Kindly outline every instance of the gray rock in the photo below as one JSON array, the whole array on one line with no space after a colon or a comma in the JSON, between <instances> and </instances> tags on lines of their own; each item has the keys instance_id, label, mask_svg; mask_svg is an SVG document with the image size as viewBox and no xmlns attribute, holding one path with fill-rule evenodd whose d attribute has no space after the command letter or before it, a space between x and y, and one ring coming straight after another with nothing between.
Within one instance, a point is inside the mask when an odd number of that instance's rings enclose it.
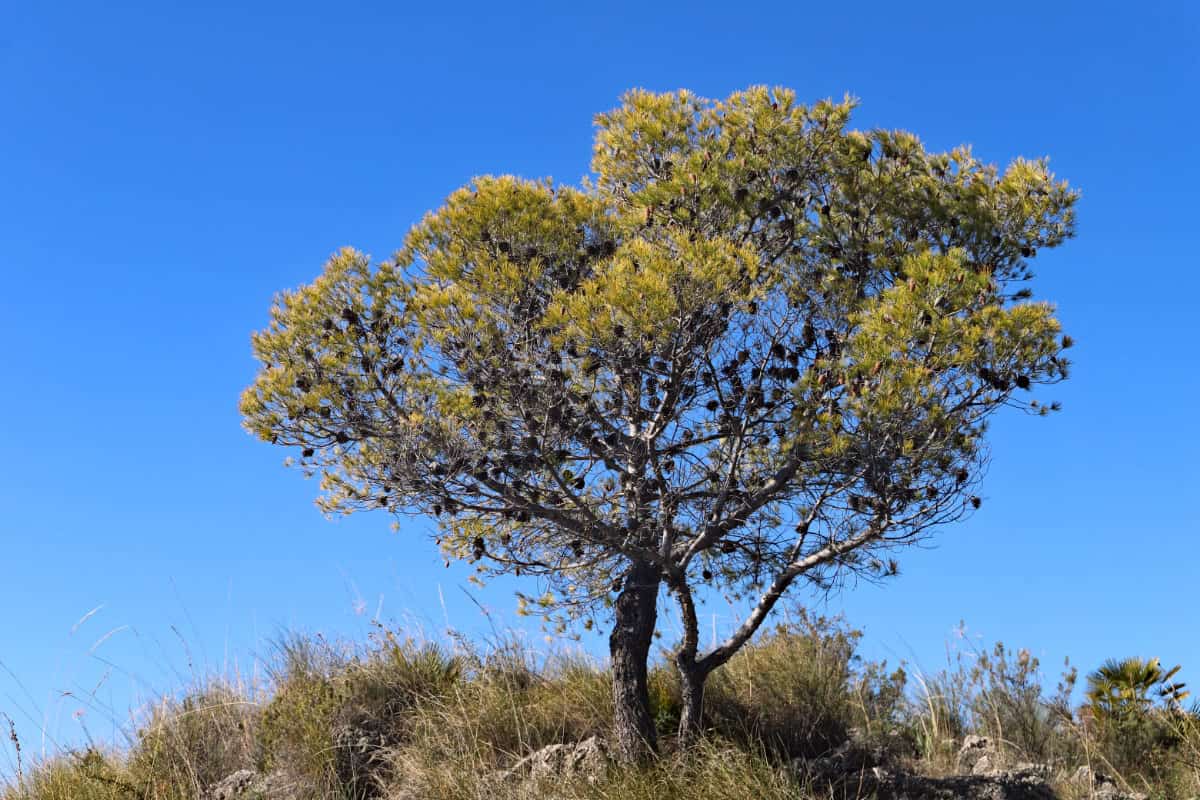
<instances>
[{"instance_id":1,"label":"gray rock","mask_svg":"<svg viewBox=\"0 0 1200 800\"><path fill-rule=\"evenodd\" d=\"M1052 766L1048 764L1029 762L1018 762L1013 769L1016 772L1031 773L1039 775L1048 780L1052 777L1054 771Z\"/></svg>"},{"instance_id":2,"label":"gray rock","mask_svg":"<svg viewBox=\"0 0 1200 800\"><path fill-rule=\"evenodd\" d=\"M932 778L910 775L888 776L874 787L874 794L881 800L1056 800L1056 796L1046 778L1034 772L997 772L984 775L959 775L942 778Z\"/></svg>"},{"instance_id":3,"label":"gray rock","mask_svg":"<svg viewBox=\"0 0 1200 800\"><path fill-rule=\"evenodd\" d=\"M298 794L299 786L296 780L281 772L274 772L263 774L247 769L243 769L233 773L208 788L201 796L203 800L293 800Z\"/></svg>"},{"instance_id":4,"label":"gray rock","mask_svg":"<svg viewBox=\"0 0 1200 800\"><path fill-rule=\"evenodd\" d=\"M1054 771L1051 765L1022 761L1011 769L1003 769L1004 759L988 737L967 736L957 757L961 774L938 778L910 774L897 768L898 762L887 758L886 752L868 747L859 742L849 741L820 758L792 760L791 769L795 775L814 784L819 796L849 796L850 791L859 796L872 796L880 800L1058 800L1051 783ZM1083 766L1070 779L1093 800L1147 800L1144 795L1131 794L1123 790L1109 777Z\"/></svg>"},{"instance_id":5,"label":"gray rock","mask_svg":"<svg viewBox=\"0 0 1200 800\"><path fill-rule=\"evenodd\" d=\"M866 748L856 747L849 743L819 759L798 759L792 762L792 770L803 779L814 783L818 796L872 796L880 800L1057 800L1049 782L1051 767L1040 764L1022 764L1018 769L1006 771L998 768L999 756L985 737L969 737L964 744L962 761L968 765L969 773L940 778L920 776L898 770L893 763L872 758L877 754Z\"/></svg>"},{"instance_id":6,"label":"gray rock","mask_svg":"<svg viewBox=\"0 0 1200 800\"><path fill-rule=\"evenodd\" d=\"M298 794L297 782L281 772L274 772L263 774L247 769L243 769L233 773L208 788L201 796L203 800L293 800Z\"/></svg>"},{"instance_id":7,"label":"gray rock","mask_svg":"<svg viewBox=\"0 0 1200 800\"><path fill-rule=\"evenodd\" d=\"M999 765L997 751L989 738L981 736L972 735L965 738L957 756L958 771L965 773L980 774L975 772L976 764L985 758L988 762L983 771L996 769Z\"/></svg>"},{"instance_id":8,"label":"gray rock","mask_svg":"<svg viewBox=\"0 0 1200 800\"><path fill-rule=\"evenodd\" d=\"M581 778L593 783L604 776L611 760L603 741L594 736L577 743L549 745L524 758L503 774L503 778L521 778L533 782L564 778Z\"/></svg>"},{"instance_id":9,"label":"gray rock","mask_svg":"<svg viewBox=\"0 0 1200 800\"><path fill-rule=\"evenodd\" d=\"M1088 793L1087 797L1091 800L1146 800L1147 794L1129 792L1121 788L1115 779L1103 772L1085 765L1078 768L1073 774L1070 780L1079 789Z\"/></svg>"},{"instance_id":10,"label":"gray rock","mask_svg":"<svg viewBox=\"0 0 1200 800\"><path fill-rule=\"evenodd\" d=\"M344 724L334 730L333 735L336 774L342 785L360 797L371 798L381 795L381 781L387 768L386 751L391 743L379 723L367 719L353 724Z\"/></svg>"},{"instance_id":11,"label":"gray rock","mask_svg":"<svg viewBox=\"0 0 1200 800\"><path fill-rule=\"evenodd\" d=\"M987 752L979 755L970 768L970 774L975 775L987 775L999 771L999 765L997 762L995 753Z\"/></svg>"},{"instance_id":12,"label":"gray rock","mask_svg":"<svg viewBox=\"0 0 1200 800\"><path fill-rule=\"evenodd\" d=\"M205 794L206 800L242 800L251 795L262 781L262 776L252 770L242 769L229 775L209 788Z\"/></svg>"},{"instance_id":13,"label":"gray rock","mask_svg":"<svg viewBox=\"0 0 1200 800\"><path fill-rule=\"evenodd\" d=\"M1144 793L1130 792L1124 790L1115 784L1103 784L1093 790L1090 796L1091 800L1147 800L1148 795Z\"/></svg>"},{"instance_id":14,"label":"gray rock","mask_svg":"<svg viewBox=\"0 0 1200 800\"><path fill-rule=\"evenodd\" d=\"M853 780L862 773L881 766L887 761L886 754L882 749L869 747L859 740L850 739L825 755L813 758L796 758L789 763L792 772L804 779L831 784L838 784Z\"/></svg>"}]
</instances>

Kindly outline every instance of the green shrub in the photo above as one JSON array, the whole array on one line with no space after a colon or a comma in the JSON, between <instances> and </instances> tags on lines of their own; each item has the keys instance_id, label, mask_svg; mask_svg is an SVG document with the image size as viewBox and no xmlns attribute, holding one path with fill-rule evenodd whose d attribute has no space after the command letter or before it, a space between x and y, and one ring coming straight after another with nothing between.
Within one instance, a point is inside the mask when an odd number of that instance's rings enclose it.
<instances>
[{"instance_id":1,"label":"green shrub","mask_svg":"<svg viewBox=\"0 0 1200 800\"><path fill-rule=\"evenodd\" d=\"M1133 790L1164 798L1193 798L1200 795L1200 721L1195 710L1189 712L1178 708L1147 708L1110 719L1101 724L1089 720L1079 727L1083 757L1117 778Z\"/></svg>"},{"instance_id":2,"label":"green shrub","mask_svg":"<svg viewBox=\"0 0 1200 800\"><path fill-rule=\"evenodd\" d=\"M204 789L235 771L253 767L256 761L258 717L258 705L242 691L223 682L201 687L179 700L165 700L153 709L149 719L139 731L136 743L128 757L129 776L143 794L156 798L178 798L182 800L199 796Z\"/></svg>"},{"instance_id":3,"label":"green shrub","mask_svg":"<svg viewBox=\"0 0 1200 800\"><path fill-rule=\"evenodd\" d=\"M266 769L286 769L305 779L318 790L335 790L334 723L339 703L334 677L338 669L345 667L345 661L326 642L295 636L277 644L276 664L271 673L274 694L263 710L261 721L262 767Z\"/></svg>"},{"instance_id":4,"label":"green shrub","mask_svg":"<svg viewBox=\"0 0 1200 800\"><path fill-rule=\"evenodd\" d=\"M376 795L379 780L386 778L385 750L403 742L409 735L411 713L419 704L451 694L462 678L461 659L448 655L439 646L398 640L391 632L380 629L366 648L357 651L332 644L319 637L291 637L278 644L278 663L271 677L276 693L262 712L262 768L292 772L313 788L314 796L360 798Z\"/></svg>"},{"instance_id":5,"label":"green shrub","mask_svg":"<svg viewBox=\"0 0 1200 800\"><path fill-rule=\"evenodd\" d=\"M855 651L861 632L847 628L842 621L800 613L794 622L782 624L739 653L710 677L705 696L706 717L714 731L751 749L760 744L776 756L786 758L821 754L844 742L855 718L855 702L850 691L854 676Z\"/></svg>"},{"instance_id":6,"label":"green shrub","mask_svg":"<svg viewBox=\"0 0 1200 800\"><path fill-rule=\"evenodd\" d=\"M0 800L159 800L158 796L143 794L134 784L119 758L91 749L76 753L66 753L43 764L34 765L22 781L3 789Z\"/></svg>"},{"instance_id":7,"label":"green shrub","mask_svg":"<svg viewBox=\"0 0 1200 800\"><path fill-rule=\"evenodd\" d=\"M1060 763L1074 756L1078 750L1070 724L1069 696L1075 682L1075 670L1068 668L1054 697L1047 697L1042 687L1039 660L1024 648L1014 653L998 642L991 652L977 652L975 663L969 672L971 727L973 732L987 736L1007 749L1013 760Z\"/></svg>"},{"instance_id":8,"label":"green shrub","mask_svg":"<svg viewBox=\"0 0 1200 800\"><path fill-rule=\"evenodd\" d=\"M586 657L556 654L538 665L529 651L512 642L488 655L471 654L465 657L471 678L460 683L450 692L430 698L413 708L409 718L413 733L406 745L411 749L423 749L431 759L463 758L497 768L544 745L582 740L590 736L606 733L613 717L609 677Z\"/></svg>"}]
</instances>

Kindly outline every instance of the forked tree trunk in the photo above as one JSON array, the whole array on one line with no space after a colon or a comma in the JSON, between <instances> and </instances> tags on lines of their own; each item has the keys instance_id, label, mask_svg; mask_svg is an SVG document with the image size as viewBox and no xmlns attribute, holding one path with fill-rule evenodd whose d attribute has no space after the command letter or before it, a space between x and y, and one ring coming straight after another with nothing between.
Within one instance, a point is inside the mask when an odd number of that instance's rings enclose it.
<instances>
[{"instance_id":1,"label":"forked tree trunk","mask_svg":"<svg viewBox=\"0 0 1200 800\"><path fill-rule=\"evenodd\" d=\"M656 621L656 609L659 580L659 571L649 562L635 562L629 571L615 605L614 624L610 638L610 653L612 668L616 756L625 763L648 761L657 751L656 731L650 709L647 681L647 663Z\"/></svg>"}]
</instances>

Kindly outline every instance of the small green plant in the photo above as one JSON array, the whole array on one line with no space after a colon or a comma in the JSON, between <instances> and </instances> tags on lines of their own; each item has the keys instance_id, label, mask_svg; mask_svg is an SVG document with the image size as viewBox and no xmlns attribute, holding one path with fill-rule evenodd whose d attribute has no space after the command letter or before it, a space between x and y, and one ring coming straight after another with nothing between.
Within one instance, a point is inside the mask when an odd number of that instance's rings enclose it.
<instances>
[{"instance_id":1,"label":"small green plant","mask_svg":"<svg viewBox=\"0 0 1200 800\"><path fill-rule=\"evenodd\" d=\"M1088 676L1086 694L1093 716L1100 722L1125 720L1145 714L1158 702L1170 708L1178 708L1189 695L1183 682L1173 680L1180 669L1178 665L1168 670L1163 669L1158 658L1146 660L1133 657L1122 659L1110 659Z\"/></svg>"},{"instance_id":2,"label":"small green plant","mask_svg":"<svg viewBox=\"0 0 1200 800\"><path fill-rule=\"evenodd\" d=\"M967 679L960 660L957 668L950 668L928 675L918 670L913 671L916 687L909 714L909 720L919 755L937 773L953 772L958 745L968 730Z\"/></svg>"},{"instance_id":3,"label":"small green plant","mask_svg":"<svg viewBox=\"0 0 1200 800\"><path fill-rule=\"evenodd\" d=\"M1200 764L1197 733L1191 712L1185 711L1181 703L1188 695L1183 683L1175 679L1181 667L1163 669L1159 660L1135 658L1109 659L1087 677L1084 705L1080 709L1080 733L1089 759L1096 759L1133 788L1167 797L1192 797L1200 788Z\"/></svg>"}]
</instances>

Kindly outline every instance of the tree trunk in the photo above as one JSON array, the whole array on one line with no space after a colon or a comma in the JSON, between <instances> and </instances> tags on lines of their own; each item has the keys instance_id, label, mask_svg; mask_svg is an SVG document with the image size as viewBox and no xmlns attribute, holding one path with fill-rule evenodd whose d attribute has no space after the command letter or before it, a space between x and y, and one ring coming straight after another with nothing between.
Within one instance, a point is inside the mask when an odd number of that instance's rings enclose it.
<instances>
[{"instance_id":1,"label":"tree trunk","mask_svg":"<svg viewBox=\"0 0 1200 800\"><path fill-rule=\"evenodd\" d=\"M682 659L677 659L678 672L680 679L682 702L681 714L678 731L678 742L680 749L687 749L699 740L703 731L703 709L704 687L710 671Z\"/></svg>"},{"instance_id":2,"label":"tree trunk","mask_svg":"<svg viewBox=\"0 0 1200 800\"><path fill-rule=\"evenodd\" d=\"M647 682L647 661L655 627L659 574L653 564L637 560L626 575L624 586L615 604L614 624L610 638L610 652L612 668L614 711L614 730L617 757L628 764L649 760L657 751L657 737L650 709Z\"/></svg>"}]
</instances>

